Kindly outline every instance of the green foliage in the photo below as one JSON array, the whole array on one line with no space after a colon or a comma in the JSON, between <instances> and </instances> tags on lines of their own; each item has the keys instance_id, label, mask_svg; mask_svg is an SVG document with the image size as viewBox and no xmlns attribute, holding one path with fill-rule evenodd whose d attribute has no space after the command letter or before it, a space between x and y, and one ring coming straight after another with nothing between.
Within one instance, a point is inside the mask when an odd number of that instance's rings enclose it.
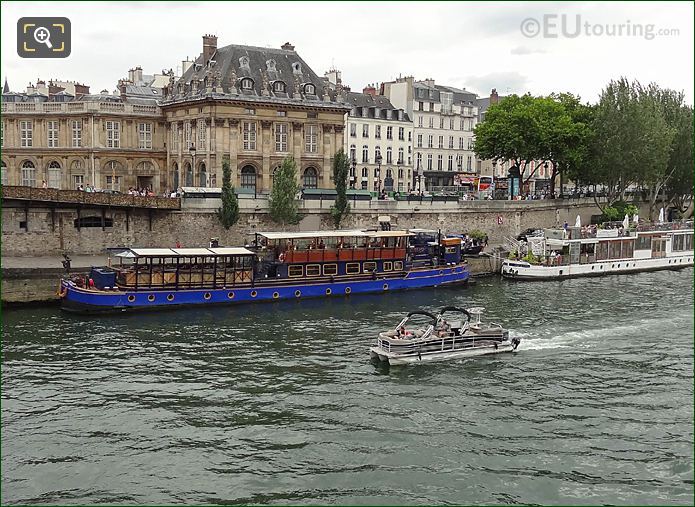
<instances>
[{"instance_id":1,"label":"green foliage","mask_svg":"<svg viewBox=\"0 0 695 507\"><path fill-rule=\"evenodd\" d=\"M236 223L239 218L239 205L235 190L231 183L231 171L228 158L223 159L223 182L221 199L222 197L222 208L218 209L218 216L224 228L228 229Z\"/></svg>"},{"instance_id":2,"label":"green foliage","mask_svg":"<svg viewBox=\"0 0 695 507\"><path fill-rule=\"evenodd\" d=\"M521 259L521 260L525 261L529 263L534 264L538 263L541 260L530 251Z\"/></svg>"},{"instance_id":3,"label":"green foliage","mask_svg":"<svg viewBox=\"0 0 695 507\"><path fill-rule=\"evenodd\" d=\"M622 221L626 213L630 217L631 217L639 213L639 209L634 205L623 201L619 201L610 206L603 208L602 221Z\"/></svg>"},{"instance_id":4,"label":"green foliage","mask_svg":"<svg viewBox=\"0 0 695 507\"><path fill-rule=\"evenodd\" d=\"M330 209L331 214L336 229L339 228L345 214L349 213L350 206L348 202L346 193L347 187L347 183L350 167L350 162L348 157L342 149L335 154L333 165L333 177L337 193L335 203Z\"/></svg>"},{"instance_id":5,"label":"green foliage","mask_svg":"<svg viewBox=\"0 0 695 507\"><path fill-rule=\"evenodd\" d=\"M475 240L477 240L482 241L486 236L486 234L482 231L478 229L475 229L467 233L468 236Z\"/></svg>"},{"instance_id":6,"label":"green foliage","mask_svg":"<svg viewBox=\"0 0 695 507\"><path fill-rule=\"evenodd\" d=\"M273 221L282 225L298 223L300 218L298 212L298 203L296 199L296 195L299 189L297 181L297 168L294 160L291 156L285 158L276 172L273 180L273 184L269 200L269 213Z\"/></svg>"}]
</instances>

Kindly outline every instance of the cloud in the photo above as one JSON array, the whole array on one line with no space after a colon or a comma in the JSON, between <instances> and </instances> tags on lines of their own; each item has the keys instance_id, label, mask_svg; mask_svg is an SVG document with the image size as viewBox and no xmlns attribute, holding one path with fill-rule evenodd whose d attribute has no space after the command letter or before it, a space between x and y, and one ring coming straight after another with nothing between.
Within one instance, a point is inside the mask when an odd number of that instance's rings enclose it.
<instances>
[{"instance_id":1,"label":"cloud","mask_svg":"<svg viewBox=\"0 0 695 507\"><path fill-rule=\"evenodd\" d=\"M507 72L494 72L479 76L469 76L466 81L468 89L476 92L483 97L489 95L490 91L494 88L502 95L506 95L512 93L525 93L528 85L528 78L516 71L511 71Z\"/></svg>"},{"instance_id":2,"label":"cloud","mask_svg":"<svg viewBox=\"0 0 695 507\"><path fill-rule=\"evenodd\" d=\"M539 54L546 53L546 51L542 49L538 48L532 48L525 46L518 46L511 49L510 52L513 55L522 55Z\"/></svg>"}]
</instances>

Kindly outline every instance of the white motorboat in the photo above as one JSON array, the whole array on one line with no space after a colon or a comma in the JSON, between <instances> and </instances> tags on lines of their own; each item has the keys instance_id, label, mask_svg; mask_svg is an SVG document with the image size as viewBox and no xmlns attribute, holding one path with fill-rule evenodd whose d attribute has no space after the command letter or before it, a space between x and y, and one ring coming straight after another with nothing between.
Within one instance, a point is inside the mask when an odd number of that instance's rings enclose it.
<instances>
[{"instance_id":1,"label":"white motorboat","mask_svg":"<svg viewBox=\"0 0 695 507\"><path fill-rule=\"evenodd\" d=\"M510 352L515 351L521 340L517 337L509 339L509 332L497 323L482 323L481 318L484 308L480 307L463 309L447 305L436 315L426 311L413 311L403 318L394 329L380 333L375 343L370 349L371 358L394 365L436 361ZM456 313L460 320L445 318L447 313L452 314ZM471 322L473 314L477 318Z\"/></svg>"}]
</instances>

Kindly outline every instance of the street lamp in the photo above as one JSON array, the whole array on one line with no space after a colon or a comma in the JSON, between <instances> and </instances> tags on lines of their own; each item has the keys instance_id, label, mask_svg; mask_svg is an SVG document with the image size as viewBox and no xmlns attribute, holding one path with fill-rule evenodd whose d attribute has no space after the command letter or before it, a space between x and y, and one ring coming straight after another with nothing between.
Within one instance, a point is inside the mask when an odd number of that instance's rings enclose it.
<instances>
[{"instance_id":1,"label":"street lamp","mask_svg":"<svg viewBox=\"0 0 695 507\"><path fill-rule=\"evenodd\" d=\"M422 191L421 184L421 180L423 175L423 171L421 167L421 162L422 161L418 160L417 174L418 182L418 192L421 193Z\"/></svg>"},{"instance_id":2,"label":"street lamp","mask_svg":"<svg viewBox=\"0 0 695 507\"><path fill-rule=\"evenodd\" d=\"M356 159L354 156L351 160L351 168L350 181L350 185L351 189L355 189L356 177Z\"/></svg>"},{"instance_id":3,"label":"street lamp","mask_svg":"<svg viewBox=\"0 0 695 507\"><path fill-rule=\"evenodd\" d=\"M189 149L192 159L192 163L191 172L192 180L195 176L195 164L196 148L195 146L192 142ZM189 186L193 186L193 181L191 181ZM188 180L186 183L189 184Z\"/></svg>"},{"instance_id":4,"label":"street lamp","mask_svg":"<svg viewBox=\"0 0 695 507\"><path fill-rule=\"evenodd\" d=\"M378 153L375 158L375 162L377 163L377 179L378 181L377 196L379 196L381 190L380 169L382 160L382 156Z\"/></svg>"}]
</instances>

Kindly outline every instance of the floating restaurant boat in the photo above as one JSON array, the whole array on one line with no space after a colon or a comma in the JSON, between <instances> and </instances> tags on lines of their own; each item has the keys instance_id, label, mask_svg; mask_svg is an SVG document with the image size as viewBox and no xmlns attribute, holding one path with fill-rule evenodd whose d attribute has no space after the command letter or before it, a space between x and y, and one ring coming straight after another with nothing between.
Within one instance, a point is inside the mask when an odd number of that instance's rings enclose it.
<instances>
[{"instance_id":1,"label":"floating restaurant boat","mask_svg":"<svg viewBox=\"0 0 695 507\"><path fill-rule=\"evenodd\" d=\"M441 286L467 282L469 275L467 264L461 259L460 239L439 236L438 241L429 245L411 244L416 235L407 231L383 231L340 230L336 231L257 233L253 247L167 248L133 248L125 250L120 256L133 262L114 267L93 268L87 277L63 277L60 286L61 307L66 310L81 312L100 312L172 308L188 305L206 305L339 296Z\"/></svg>"},{"instance_id":2,"label":"floating restaurant boat","mask_svg":"<svg viewBox=\"0 0 695 507\"><path fill-rule=\"evenodd\" d=\"M515 351L521 340L517 337L510 339L509 332L496 323L484 324L481 320L481 315L485 309L480 307L463 309L447 305L436 315L426 311L413 311L400 321L394 329L380 333L375 343L370 349L371 358L393 365L401 365L413 363L438 361L502 353ZM445 316L447 312L461 314L466 320L446 320ZM425 324L416 324L414 319L425 316ZM471 315L476 315L477 319L471 323ZM407 329L414 325L415 329Z\"/></svg>"},{"instance_id":3,"label":"floating restaurant boat","mask_svg":"<svg viewBox=\"0 0 695 507\"><path fill-rule=\"evenodd\" d=\"M656 224L645 224L630 228L615 223L615 228L597 229L570 227L566 230L546 229L542 237L528 237L528 246L537 262L528 262L524 260L508 259L503 262L501 270L502 277L525 280L563 279L573 277L631 273L654 270L684 268L693 265L693 221Z\"/></svg>"}]
</instances>

